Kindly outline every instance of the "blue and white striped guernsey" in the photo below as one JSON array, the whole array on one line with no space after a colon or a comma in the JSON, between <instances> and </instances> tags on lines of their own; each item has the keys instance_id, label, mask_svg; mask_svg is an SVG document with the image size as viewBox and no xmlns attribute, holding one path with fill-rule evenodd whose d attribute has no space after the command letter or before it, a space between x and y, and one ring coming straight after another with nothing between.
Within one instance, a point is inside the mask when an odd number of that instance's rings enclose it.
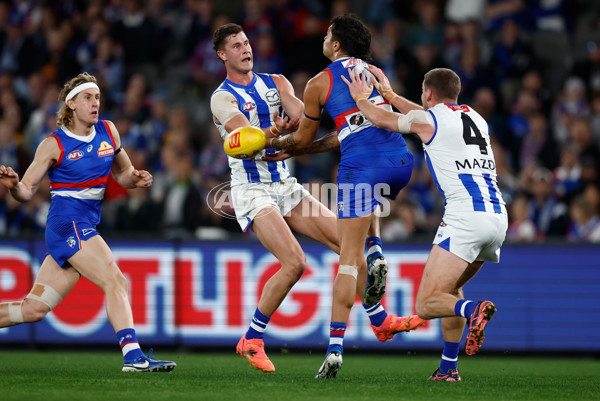
<instances>
[{"instance_id":1,"label":"blue and white striped guernsey","mask_svg":"<svg viewBox=\"0 0 600 401\"><path fill-rule=\"evenodd\" d=\"M254 77L251 83L246 86L225 80L213 94L226 91L232 94L236 99L240 110L247 118L252 126L260 128L268 127L274 124L273 115L275 111L282 112L280 95L271 75L254 73ZM266 151L262 151L253 159L240 160L228 156L229 165L231 169L231 186L246 183L271 182L277 182L289 177L290 173L284 161L278 162L267 162L260 160ZM228 133L223 125L213 119L224 140Z\"/></svg>"},{"instance_id":2,"label":"blue and white striped guernsey","mask_svg":"<svg viewBox=\"0 0 600 401\"><path fill-rule=\"evenodd\" d=\"M445 212L458 212L473 211L506 214L506 207L497 183L497 174L494 156L490 145L489 128L487 122L475 111L468 106L441 103L427 110L433 117L435 124L435 133L431 140L423 145L428 167L438 188L445 199Z\"/></svg>"}]
</instances>

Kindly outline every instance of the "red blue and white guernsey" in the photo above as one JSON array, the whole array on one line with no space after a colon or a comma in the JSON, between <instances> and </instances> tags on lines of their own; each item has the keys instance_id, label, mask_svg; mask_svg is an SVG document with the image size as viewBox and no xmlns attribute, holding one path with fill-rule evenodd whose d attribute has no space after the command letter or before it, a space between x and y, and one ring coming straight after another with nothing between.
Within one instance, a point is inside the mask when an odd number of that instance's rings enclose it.
<instances>
[{"instance_id":1,"label":"red blue and white guernsey","mask_svg":"<svg viewBox=\"0 0 600 401\"><path fill-rule=\"evenodd\" d=\"M56 164L48 170L51 187L51 203L48 218L59 216L88 220L93 226L100 223L101 207L112 164L115 154L115 144L109 128L106 122L102 120L95 124L91 133L87 136L77 136L65 128L59 128L49 136L55 138L61 150L60 156Z\"/></svg>"},{"instance_id":2,"label":"red blue and white guernsey","mask_svg":"<svg viewBox=\"0 0 600 401\"><path fill-rule=\"evenodd\" d=\"M397 195L409 182L414 164L414 158L401 134L376 127L367 119L358 108L341 76L349 80L348 68L357 68L364 72L368 65L365 61L355 58L342 58L331 63L325 70L329 75L331 84L324 108L334 120L340 142L341 155L336 182L338 186L338 218L353 218L369 215L383 202L383 198L395 199ZM391 111L391 106L377 91L373 91L368 100L381 107Z\"/></svg>"},{"instance_id":3,"label":"red blue and white guernsey","mask_svg":"<svg viewBox=\"0 0 600 401\"><path fill-rule=\"evenodd\" d=\"M381 152L407 152L406 143L401 134L395 133L376 127L361 113L351 95L346 84L339 76L343 76L349 80L348 69L358 68L371 74L365 69L369 64L358 58L341 58L331 63L325 70L329 74L331 85L324 108L334 120L341 145L341 160L363 156L375 155ZM375 89L369 98L372 103L391 111L391 106Z\"/></svg>"},{"instance_id":4,"label":"red blue and white guernsey","mask_svg":"<svg viewBox=\"0 0 600 401\"><path fill-rule=\"evenodd\" d=\"M236 99L240 110L254 127L262 128L274 125L273 116L275 111L282 113L280 94L273 79L270 74L254 73L254 78L249 85L240 85L226 79L214 92L213 96L217 93L224 91L231 93ZM273 152L273 149L266 149L251 159L240 160L228 156L228 160L231 171L231 185L247 183L270 182L277 182L289 177L290 173L284 161L276 162L266 162L261 160L266 151ZM229 134L223 125L214 121L223 139Z\"/></svg>"}]
</instances>

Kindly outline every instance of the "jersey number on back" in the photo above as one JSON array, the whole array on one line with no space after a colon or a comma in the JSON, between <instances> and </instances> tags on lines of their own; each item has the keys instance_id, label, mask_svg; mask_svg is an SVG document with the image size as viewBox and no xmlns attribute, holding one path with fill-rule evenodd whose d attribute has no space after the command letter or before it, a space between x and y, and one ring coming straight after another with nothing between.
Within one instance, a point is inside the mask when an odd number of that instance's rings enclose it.
<instances>
[{"instance_id":1,"label":"jersey number on back","mask_svg":"<svg viewBox=\"0 0 600 401\"><path fill-rule=\"evenodd\" d=\"M461 113L461 117L463 124L463 136L464 140L467 145L475 145L479 146L480 151L483 156L488 154L486 141L477 127L470 117L466 113Z\"/></svg>"}]
</instances>

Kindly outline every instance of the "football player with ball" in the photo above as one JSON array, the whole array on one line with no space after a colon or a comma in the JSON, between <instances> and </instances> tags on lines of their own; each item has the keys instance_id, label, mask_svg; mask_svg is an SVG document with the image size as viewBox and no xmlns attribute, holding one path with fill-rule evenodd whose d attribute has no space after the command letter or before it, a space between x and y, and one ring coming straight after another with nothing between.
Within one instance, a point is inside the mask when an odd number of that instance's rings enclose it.
<instances>
[{"instance_id":1,"label":"football player with ball","mask_svg":"<svg viewBox=\"0 0 600 401\"><path fill-rule=\"evenodd\" d=\"M220 27L213 33L213 44L218 58L224 63L227 73L226 80L216 89L211 98L211 108L213 119L225 142L224 147L229 156L229 163L231 170L231 194L236 217L243 231L251 228L261 242L281 263L281 268L266 283L248 330L237 343L236 352L247 359L254 368L267 372L275 372L275 367L265 353L263 335L271 317L292 287L301 277L306 267L306 257L292 231L302 234L325 245L337 253L340 253L336 216L317 200L292 177L284 161L262 161L265 151L256 152L268 141L281 134L295 130L304 112L304 104L295 95L291 83L282 75L257 73L253 72L253 53L248 39L241 26L230 23ZM411 319L387 314L380 304L369 308L369 315L376 335L382 341L392 338L397 332L409 330ZM363 300L367 278L363 273L354 284L353 293L357 291ZM336 136L328 136L324 141L337 140Z\"/></svg>"}]
</instances>

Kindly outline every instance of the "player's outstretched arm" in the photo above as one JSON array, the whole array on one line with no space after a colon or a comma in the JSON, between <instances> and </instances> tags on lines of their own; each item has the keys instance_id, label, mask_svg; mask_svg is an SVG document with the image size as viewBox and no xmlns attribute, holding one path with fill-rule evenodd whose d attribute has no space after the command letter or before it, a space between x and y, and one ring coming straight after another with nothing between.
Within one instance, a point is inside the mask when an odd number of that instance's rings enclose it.
<instances>
[{"instance_id":1,"label":"player's outstretched arm","mask_svg":"<svg viewBox=\"0 0 600 401\"><path fill-rule=\"evenodd\" d=\"M375 87L390 103L393 106L402 113L405 114L412 110L423 110L423 107L415 103L410 101L402 96L398 95L394 92L388 79L382 70L369 64L368 69L378 80L372 80L372 83Z\"/></svg>"},{"instance_id":2,"label":"player's outstretched arm","mask_svg":"<svg viewBox=\"0 0 600 401\"><path fill-rule=\"evenodd\" d=\"M303 149L312 145L319 128L322 108L329 89L329 76L325 73L321 72L308 82L304 94L304 114L300 120L300 124L297 131L289 134L267 140L267 147L292 151Z\"/></svg>"},{"instance_id":3,"label":"player's outstretched arm","mask_svg":"<svg viewBox=\"0 0 600 401\"><path fill-rule=\"evenodd\" d=\"M272 161L270 162L286 160L291 157L306 154L322 153L334 150L339 149L340 144L337 132L333 131L316 140L310 145L301 149L291 150L281 150L275 153L268 153L261 159L264 161Z\"/></svg>"},{"instance_id":4,"label":"player's outstretched arm","mask_svg":"<svg viewBox=\"0 0 600 401\"><path fill-rule=\"evenodd\" d=\"M56 140L52 137L48 137L42 141L36 150L33 160L20 181L17 173L10 167L4 165L0 166L0 183L8 188L12 196L19 202L25 202L29 201L37 190L41 181L47 172L49 168L59 160L61 156L61 151Z\"/></svg>"},{"instance_id":5,"label":"player's outstretched arm","mask_svg":"<svg viewBox=\"0 0 600 401\"><path fill-rule=\"evenodd\" d=\"M153 181L153 177L148 171L135 169L130 160L125 150L122 149L115 155L111 169L112 174L116 181L122 186L126 188L146 188L151 186ZM115 125L111 121L107 121L111 131L115 145L117 150L121 148L121 144L120 137Z\"/></svg>"},{"instance_id":6,"label":"player's outstretched arm","mask_svg":"<svg viewBox=\"0 0 600 401\"><path fill-rule=\"evenodd\" d=\"M350 81L341 75L342 80L348 85L351 95L356 102L360 110L369 121L379 128L383 128L389 131L398 132L398 120L401 116L400 114L386 110L374 104L368 99L373 89L366 79L366 75L358 73L356 69L348 69Z\"/></svg>"},{"instance_id":7,"label":"player's outstretched arm","mask_svg":"<svg viewBox=\"0 0 600 401\"><path fill-rule=\"evenodd\" d=\"M273 79L280 93L281 105L285 113L286 117L282 118L277 114L274 119L276 126L280 133L290 132L297 129L301 118L304 112L304 104L295 94L293 86L285 76L281 75L273 75ZM285 123L285 126L281 126L280 123Z\"/></svg>"}]
</instances>

